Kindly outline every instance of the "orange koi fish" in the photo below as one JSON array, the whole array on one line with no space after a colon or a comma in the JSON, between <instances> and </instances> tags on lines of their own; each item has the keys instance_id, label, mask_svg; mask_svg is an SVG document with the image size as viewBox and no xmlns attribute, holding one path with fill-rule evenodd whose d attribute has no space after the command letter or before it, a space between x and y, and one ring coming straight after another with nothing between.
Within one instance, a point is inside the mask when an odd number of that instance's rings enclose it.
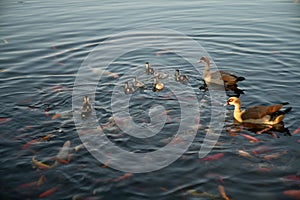
<instances>
[{"instance_id":1,"label":"orange koi fish","mask_svg":"<svg viewBox=\"0 0 300 200\"><path fill-rule=\"evenodd\" d=\"M36 139L34 139L22 145L21 149L24 150L28 148L34 144L40 141L39 140L37 137Z\"/></svg>"},{"instance_id":2,"label":"orange koi fish","mask_svg":"<svg viewBox=\"0 0 300 200\"><path fill-rule=\"evenodd\" d=\"M257 142L261 141L256 138L246 134L241 133L240 135L241 135L246 138L249 139L250 142Z\"/></svg>"},{"instance_id":3,"label":"orange koi fish","mask_svg":"<svg viewBox=\"0 0 300 200\"><path fill-rule=\"evenodd\" d=\"M201 161L210 161L217 160L223 157L224 155L224 153L218 153L213 155L212 155L202 158Z\"/></svg>"},{"instance_id":4,"label":"orange koi fish","mask_svg":"<svg viewBox=\"0 0 300 200\"><path fill-rule=\"evenodd\" d=\"M57 166L60 163L64 164L68 164L70 161L71 157L69 153L70 153L70 149L71 143L68 139L68 141L66 141L56 156L56 160L54 164L53 165L53 166Z\"/></svg>"},{"instance_id":5,"label":"orange koi fish","mask_svg":"<svg viewBox=\"0 0 300 200\"><path fill-rule=\"evenodd\" d=\"M285 190L284 193L284 195L294 198L296 200L300 200L300 190Z\"/></svg>"},{"instance_id":6,"label":"orange koi fish","mask_svg":"<svg viewBox=\"0 0 300 200\"><path fill-rule=\"evenodd\" d=\"M300 132L300 125L298 128L293 131L293 135L294 135Z\"/></svg>"},{"instance_id":7,"label":"orange koi fish","mask_svg":"<svg viewBox=\"0 0 300 200\"><path fill-rule=\"evenodd\" d=\"M224 186L220 185L219 184L218 188L221 195L224 200L230 200L226 193L225 194L225 190Z\"/></svg>"},{"instance_id":8,"label":"orange koi fish","mask_svg":"<svg viewBox=\"0 0 300 200\"><path fill-rule=\"evenodd\" d=\"M30 182L19 185L17 188L30 188L38 186L37 185L37 181L32 181L34 182Z\"/></svg>"},{"instance_id":9,"label":"orange koi fish","mask_svg":"<svg viewBox=\"0 0 300 200\"><path fill-rule=\"evenodd\" d=\"M56 114L52 116L52 120L53 120L57 119L61 117L61 114L60 113L56 113Z\"/></svg>"},{"instance_id":10,"label":"orange koi fish","mask_svg":"<svg viewBox=\"0 0 300 200\"><path fill-rule=\"evenodd\" d=\"M49 189L39 195L39 198L44 198L51 195L55 192L57 191L58 187L59 186L55 186L55 187Z\"/></svg>"},{"instance_id":11,"label":"orange koi fish","mask_svg":"<svg viewBox=\"0 0 300 200\"><path fill-rule=\"evenodd\" d=\"M132 176L132 173L127 173L121 176L111 180L113 182L117 182L128 178Z\"/></svg>"}]
</instances>

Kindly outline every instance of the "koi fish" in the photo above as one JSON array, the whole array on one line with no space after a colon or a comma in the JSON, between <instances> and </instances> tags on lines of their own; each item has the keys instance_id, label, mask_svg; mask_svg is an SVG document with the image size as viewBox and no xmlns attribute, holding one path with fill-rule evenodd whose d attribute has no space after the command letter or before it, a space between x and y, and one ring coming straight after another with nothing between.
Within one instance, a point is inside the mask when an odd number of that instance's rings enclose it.
<instances>
[{"instance_id":1,"label":"koi fish","mask_svg":"<svg viewBox=\"0 0 300 200\"><path fill-rule=\"evenodd\" d=\"M22 145L21 149L24 150L28 148L34 144L40 141L39 140L37 137L36 139L34 139Z\"/></svg>"},{"instance_id":2,"label":"koi fish","mask_svg":"<svg viewBox=\"0 0 300 200\"><path fill-rule=\"evenodd\" d=\"M35 159L35 156L33 156L32 159L32 164L36 167L43 170L47 170L51 168L51 166L43 163Z\"/></svg>"},{"instance_id":3,"label":"koi fish","mask_svg":"<svg viewBox=\"0 0 300 200\"><path fill-rule=\"evenodd\" d=\"M264 156L264 159L267 160L276 159L283 155L287 154L289 152L285 150L286 151L274 153L269 155Z\"/></svg>"},{"instance_id":4,"label":"koi fish","mask_svg":"<svg viewBox=\"0 0 300 200\"><path fill-rule=\"evenodd\" d=\"M55 158L56 160L54 164L53 165L53 166L57 166L60 163L65 164L69 163L69 162L71 158L71 156L69 155L71 143L68 139L68 141L66 141L58 153Z\"/></svg>"},{"instance_id":5,"label":"koi fish","mask_svg":"<svg viewBox=\"0 0 300 200\"><path fill-rule=\"evenodd\" d=\"M270 150L270 147L266 146L258 146L258 147L252 150L251 152L256 155L259 154L266 153L272 150Z\"/></svg>"},{"instance_id":6,"label":"koi fish","mask_svg":"<svg viewBox=\"0 0 300 200\"><path fill-rule=\"evenodd\" d=\"M299 177L296 175L287 175L289 176L284 176L282 180L287 181L285 180L294 181L300 181L300 177Z\"/></svg>"},{"instance_id":7,"label":"koi fish","mask_svg":"<svg viewBox=\"0 0 300 200\"><path fill-rule=\"evenodd\" d=\"M284 195L291 197L297 200L300 200L300 190L286 190L282 193L284 193Z\"/></svg>"},{"instance_id":8,"label":"koi fish","mask_svg":"<svg viewBox=\"0 0 300 200\"><path fill-rule=\"evenodd\" d=\"M300 125L298 128L293 131L293 135L294 135L300 132Z\"/></svg>"},{"instance_id":9,"label":"koi fish","mask_svg":"<svg viewBox=\"0 0 300 200\"><path fill-rule=\"evenodd\" d=\"M50 134L47 135L42 137L41 140L42 141L46 141L50 140L50 138L57 136L55 135L50 133Z\"/></svg>"},{"instance_id":10,"label":"koi fish","mask_svg":"<svg viewBox=\"0 0 300 200\"><path fill-rule=\"evenodd\" d=\"M59 186L55 186L55 187L49 189L39 195L39 198L44 198L51 195L55 192L57 191L58 187Z\"/></svg>"},{"instance_id":11,"label":"koi fish","mask_svg":"<svg viewBox=\"0 0 300 200\"><path fill-rule=\"evenodd\" d=\"M188 189L187 193L193 196L202 197L212 199L220 199L220 197L216 195L211 194L206 192L198 192L197 190L193 189L189 190Z\"/></svg>"},{"instance_id":12,"label":"koi fish","mask_svg":"<svg viewBox=\"0 0 300 200\"><path fill-rule=\"evenodd\" d=\"M238 153L240 156L247 157L251 158L253 156L249 155L251 154L243 150L238 150Z\"/></svg>"},{"instance_id":13,"label":"koi fish","mask_svg":"<svg viewBox=\"0 0 300 200\"><path fill-rule=\"evenodd\" d=\"M30 188L38 186L37 185L37 181L32 181L34 182L25 183L18 186L17 188Z\"/></svg>"},{"instance_id":14,"label":"koi fish","mask_svg":"<svg viewBox=\"0 0 300 200\"><path fill-rule=\"evenodd\" d=\"M74 147L74 151L76 152L85 147L85 145L89 142L85 142L81 144Z\"/></svg>"},{"instance_id":15,"label":"koi fish","mask_svg":"<svg viewBox=\"0 0 300 200\"><path fill-rule=\"evenodd\" d=\"M226 193L225 194L225 190L224 186L220 185L219 184L218 188L221 195L224 200L230 200Z\"/></svg>"},{"instance_id":16,"label":"koi fish","mask_svg":"<svg viewBox=\"0 0 300 200\"><path fill-rule=\"evenodd\" d=\"M218 153L216 154L202 158L201 161L210 161L217 160L223 157L224 155L224 153Z\"/></svg>"},{"instance_id":17,"label":"koi fish","mask_svg":"<svg viewBox=\"0 0 300 200\"><path fill-rule=\"evenodd\" d=\"M35 187L40 186L46 179L45 175L41 175L41 177L37 180L39 181L35 181L27 183L22 184L18 186L18 188L22 188Z\"/></svg>"},{"instance_id":18,"label":"koi fish","mask_svg":"<svg viewBox=\"0 0 300 200\"><path fill-rule=\"evenodd\" d=\"M42 182L43 184L46 179L46 176L45 175L41 175L41 176L38 180L36 184L38 186L42 185Z\"/></svg>"},{"instance_id":19,"label":"koi fish","mask_svg":"<svg viewBox=\"0 0 300 200\"><path fill-rule=\"evenodd\" d=\"M132 173L127 173L121 176L111 180L113 182L117 182L128 178L132 176Z\"/></svg>"},{"instance_id":20,"label":"koi fish","mask_svg":"<svg viewBox=\"0 0 300 200\"><path fill-rule=\"evenodd\" d=\"M164 192L168 191L168 189L164 187L160 187L161 192L162 191L166 191Z\"/></svg>"},{"instance_id":21,"label":"koi fish","mask_svg":"<svg viewBox=\"0 0 300 200\"><path fill-rule=\"evenodd\" d=\"M52 116L52 120L53 120L57 119L61 117L61 114L60 113L56 113L56 114Z\"/></svg>"},{"instance_id":22,"label":"koi fish","mask_svg":"<svg viewBox=\"0 0 300 200\"><path fill-rule=\"evenodd\" d=\"M8 122L12 120L11 118L0 118L0 124L3 124Z\"/></svg>"},{"instance_id":23,"label":"koi fish","mask_svg":"<svg viewBox=\"0 0 300 200\"><path fill-rule=\"evenodd\" d=\"M241 133L240 135L241 135L246 138L249 139L250 142L257 142L261 141L256 138L246 134Z\"/></svg>"}]
</instances>

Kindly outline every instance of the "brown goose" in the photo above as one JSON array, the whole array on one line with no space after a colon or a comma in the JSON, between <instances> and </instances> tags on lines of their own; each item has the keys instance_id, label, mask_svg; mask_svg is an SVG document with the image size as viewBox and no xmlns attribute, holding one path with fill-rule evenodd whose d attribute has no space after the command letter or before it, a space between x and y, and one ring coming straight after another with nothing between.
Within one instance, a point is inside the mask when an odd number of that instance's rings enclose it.
<instances>
[{"instance_id":1,"label":"brown goose","mask_svg":"<svg viewBox=\"0 0 300 200\"><path fill-rule=\"evenodd\" d=\"M279 110L283 107L282 106L288 104L286 103L279 104L267 106L255 106L241 111L241 101L236 97L230 97L227 102L226 105L234 105L234 118L239 122L251 123L256 124L265 124L272 125L276 124L280 122L284 119L286 113L287 113L293 108L289 107L284 110Z\"/></svg>"},{"instance_id":2,"label":"brown goose","mask_svg":"<svg viewBox=\"0 0 300 200\"><path fill-rule=\"evenodd\" d=\"M228 85L233 85L237 83L238 81L242 81L246 79L243 77L239 77L229 72L225 71L221 71L211 72L210 69L210 61L208 57L204 56L200 58L199 63L205 62L205 67L203 76L203 80L204 80L206 84L214 83L215 84L220 84L220 80L219 78L221 75L221 79L223 80L225 86Z\"/></svg>"}]
</instances>

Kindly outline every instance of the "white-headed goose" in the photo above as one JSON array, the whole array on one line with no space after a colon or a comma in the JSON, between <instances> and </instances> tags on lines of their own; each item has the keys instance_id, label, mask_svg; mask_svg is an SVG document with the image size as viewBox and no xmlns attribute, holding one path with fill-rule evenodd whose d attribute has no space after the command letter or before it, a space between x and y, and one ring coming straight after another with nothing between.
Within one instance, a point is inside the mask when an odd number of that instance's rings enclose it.
<instances>
[{"instance_id":1,"label":"white-headed goose","mask_svg":"<svg viewBox=\"0 0 300 200\"><path fill-rule=\"evenodd\" d=\"M284 110L279 110L283 107L282 106L288 104L286 103L279 104L267 106L255 106L241 111L241 101L236 97L230 97L227 102L226 105L234 105L234 118L239 122L258 124L265 124L272 125L276 124L280 122L284 119L286 113L287 113L293 108L289 107Z\"/></svg>"},{"instance_id":2,"label":"white-headed goose","mask_svg":"<svg viewBox=\"0 0 300 200\"><path fill-rule=\"evenodd\" d=\"M220 84L220 76L223 81L225 86L228 85L233 85L237 83L238 81L242 81L246 79L243 77L239 77L229 72L225 71L221 71L211 72L210 69L210 61L208 57L204 56L200 58L199 63L205 62L205 67L203 76L203 80L204 80L206 84L214 83L215 84Z\"/></svg>"}]
</instances>

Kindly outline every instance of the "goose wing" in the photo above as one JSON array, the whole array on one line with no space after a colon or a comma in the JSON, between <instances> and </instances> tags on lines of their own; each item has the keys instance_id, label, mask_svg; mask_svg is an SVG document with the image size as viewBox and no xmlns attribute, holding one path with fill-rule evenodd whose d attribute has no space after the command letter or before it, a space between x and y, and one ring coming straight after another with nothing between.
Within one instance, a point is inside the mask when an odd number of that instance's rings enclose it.
<instances>
[{"instance_id":1,"label":"goose wing","mask_svg":"<svg viewBox=\"0 0 300 200\"><path fill-rule=\"evenodd\" d=\"M262 118L267 115L270 115L279 110L282 108L282 104L276 104L278 105L264 106L255 106L247 109L243 112L241 116L243 120L252 119L258 119Z\"/></svg>"}]
</instances>

